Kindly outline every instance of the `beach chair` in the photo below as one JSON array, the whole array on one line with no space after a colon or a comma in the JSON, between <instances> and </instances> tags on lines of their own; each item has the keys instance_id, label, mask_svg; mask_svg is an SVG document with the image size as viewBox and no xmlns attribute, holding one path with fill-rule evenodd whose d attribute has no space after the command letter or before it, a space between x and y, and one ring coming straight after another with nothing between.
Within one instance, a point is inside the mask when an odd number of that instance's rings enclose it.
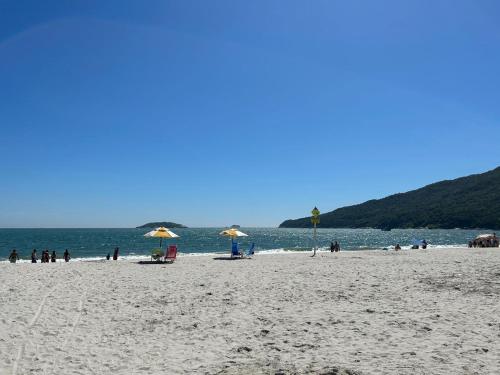
<instances>
[{"instance_id":1,"label":"beach chair","mask_svg":"<svg viewBox=\"0 0 500 375\"><path fill-rule=\"evenodd\" d=\"M252 243L248 250L247 249L246 257L250 257L254 255L254 253L255 243Z\"/></svg>"},{"instance_id":2,"label":"beach chair","mask_svg":"<svg viewBox=\"0 0 500 375\"><path fill-rule=\"evenodd\" d=\"M231 258L242 258L243 255L242 254L239 250L239 247L237 242L233 241L232 240Z\"/></svg>"},{"instance_id":3,"label":"beach chair","mask_svg":"<svg viewBox=\"0 0 500 375\"><path fill-rule=\"evenodd\" d=\"M160 248L156 248L158 249L153 249L151 255L151 260L154 261L161 261L161 259L163 256L164 255L162 249Z\"/></svg>"},{"instance_id":4,"label":"beach chair","mask_svg":"<svg viewBox=\"0 0 500 375\"><path fill-rule=\"evenodd\" d=\"M177 253L177 246L175 245L171 245L169 246L164 259L165 262L173 263L176 259Z\"/></svg>"}]
</instances>

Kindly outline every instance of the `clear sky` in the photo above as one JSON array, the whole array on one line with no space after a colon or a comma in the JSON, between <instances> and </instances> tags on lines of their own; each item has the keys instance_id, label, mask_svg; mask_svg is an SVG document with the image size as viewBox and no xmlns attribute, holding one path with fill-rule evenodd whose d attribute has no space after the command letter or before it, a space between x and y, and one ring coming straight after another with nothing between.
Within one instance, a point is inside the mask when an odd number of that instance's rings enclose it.
<instances>
[{"instance_id":1,"label":"clear sky","mask_svg":"<svg viewBox=\"0 0 500 375\"><path fill-rule=\"evenodd\" d=\"M493 0L272 1L60 0L0 0L0 227L129 227L155 220L171 220L191 226L275 226L285 219L306 216L315 204L323 213L338 207L417 188L436 181L488 170L500 165L500 2Z\"/></svg>"}]
</instances>

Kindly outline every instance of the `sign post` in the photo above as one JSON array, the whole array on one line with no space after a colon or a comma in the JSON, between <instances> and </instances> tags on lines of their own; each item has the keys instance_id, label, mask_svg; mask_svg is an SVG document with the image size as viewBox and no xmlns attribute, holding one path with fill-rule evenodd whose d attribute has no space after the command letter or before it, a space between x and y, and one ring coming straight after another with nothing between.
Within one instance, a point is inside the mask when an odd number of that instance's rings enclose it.
<instances>
[{"instance_id":1,"label":"sign post","mask_svg":"<svg viewBox=\"0 0 500 375\"><path fill-rule=\"evenodd\" d=\"M312 214L311 221L314 226L314 230L313 234L314 242L313 254L312 256L313 258L316 254L317 246L317 236L316 232L317 224L319 224L320 220L319 218L320 212L317 207L313 207L315 208L311 211Z\"/></svg>"}]
</instances>

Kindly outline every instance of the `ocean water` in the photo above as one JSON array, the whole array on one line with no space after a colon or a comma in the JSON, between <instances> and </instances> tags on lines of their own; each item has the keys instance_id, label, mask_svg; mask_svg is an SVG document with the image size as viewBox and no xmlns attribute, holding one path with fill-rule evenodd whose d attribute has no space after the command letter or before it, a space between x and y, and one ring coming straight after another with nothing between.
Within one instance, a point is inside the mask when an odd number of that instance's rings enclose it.
<instances>
[{"instance_id":1,"label":"ocean water","mask_svg":"<svg viewBox=\"0 0 500 375\"><path fill-rule=\"evenodd\" d=\"M17 250L22 259L29 259L32 249L36 248L38 255L44 249L55 250L59 258L67 247L73 260L89 260L102 259L116 247L120 247L120 256L127 258L147 258L153 249L159 246L159 239L143 237L148 229L0 229L0 261L5 261L13 248ZM405 230L397 229L387 232L375 229L318 229L317 236L320 249L327 250L331 241L339 241L342 250L378 249L389 248L398 243L405 249L410 247L413 240L427 240L429 247L448 246L464 246L477 235L489 231L469 230L439 230L417 229ZM254 242L256 247L256 252L269 252L310 251L313 246L312 229L252 228L240 228L250 236L237 239L244 251ZM191 255L212 253L221 254L230 252L230 240L217 234L224 228L185 228L172 230L181 237L163 242L165 244L176 244L181 255Z\"/></svg>"}]
</instances>

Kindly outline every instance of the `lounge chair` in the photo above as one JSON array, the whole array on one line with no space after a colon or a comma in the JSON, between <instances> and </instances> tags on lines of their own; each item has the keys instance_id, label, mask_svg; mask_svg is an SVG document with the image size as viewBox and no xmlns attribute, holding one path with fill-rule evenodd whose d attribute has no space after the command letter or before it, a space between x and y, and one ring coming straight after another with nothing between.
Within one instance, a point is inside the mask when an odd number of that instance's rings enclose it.
<instances>
[{"instance_id":1,"label":"lounge chair","mask_svg":"<svg viewBox=\"0 0 500 375\"><path fill-rule=\"evenodd\" d=\"M165 262L173 263L176 259L177 253L177 246L175 245L170 245L168 248L167 252L164 259Z\"/></svg>"},{"instance_id":2,"label":"lounge chair","mask_svg":"<svg viewBox=\"0 0 500 375\"><path fill-rule=\"evenodd\" d=\"M255 243L252 243L248 250L247 249L246 257L251 257L255 252L254 253Z\"/></svg>"},{"instance_id":3,"label":"lounge chair","mask_svg":"<svg viewBox=\"0 0 500 375\"><path fill-rule=\"evenodd\" d=\"M164 255L162 249L160 248L156 248L158 249L153 249L151 255L151 260L154 261L161 261L161 259Z\"/></svg>"},{"instance_id":4,"label":"lounge chair","mask_svg":"<svg viewBox=\"0 0 500 375\"><path fill-rule=\"evenodd\" d=\"M239 251L239 247L237 242L233 241L232 240L231 258L242 258L243 256L243 254Z\"/></svg>"}]
</instances>

